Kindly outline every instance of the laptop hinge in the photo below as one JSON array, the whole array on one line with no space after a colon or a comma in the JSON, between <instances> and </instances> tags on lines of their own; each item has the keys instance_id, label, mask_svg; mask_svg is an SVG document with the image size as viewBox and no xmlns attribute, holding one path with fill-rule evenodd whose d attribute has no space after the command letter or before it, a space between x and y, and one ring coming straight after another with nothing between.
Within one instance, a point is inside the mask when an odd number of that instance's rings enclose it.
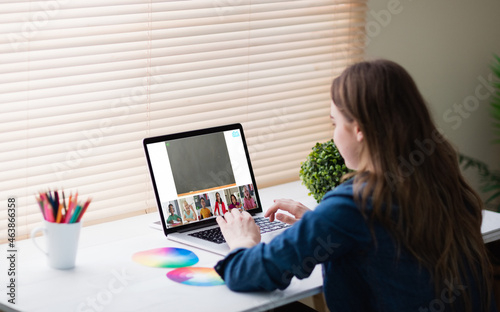
<instances>
[{"instance_id":1,"label":"laptop hinge","mask_svg":"<svg viewBox=\"0 0 500 312\"><path fill-rule=\"evenodd\" d=\"M205 222L200 222L200 224L194 224L188 228L186 229L179 230L178 233L183 233L188 232L202 228L205 228L210 226L217 225L216 221L214 219L214 222L209 222L211 223Z\"/></svg>"}]
</instances>

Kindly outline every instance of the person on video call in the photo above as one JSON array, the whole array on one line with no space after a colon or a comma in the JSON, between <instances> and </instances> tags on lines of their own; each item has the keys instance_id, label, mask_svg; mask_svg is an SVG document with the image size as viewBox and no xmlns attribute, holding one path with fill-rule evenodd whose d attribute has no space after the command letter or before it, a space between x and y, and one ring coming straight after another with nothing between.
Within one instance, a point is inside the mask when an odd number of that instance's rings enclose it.
<instances>
[{"instance_id":1,"label":"person on video call","mask_svg":"<svg viewBox=\"0 0 500 312\"><path fill-rule=\"evenodd\" d=\"M218 215L223 215L226 213L226 209L225 204L222 200L219 192L216 192L215 197L216 195L216 198L214 210L214 214ZM222 210L222 214L221 213Z\"/></svg>"},{"instance_id":2,"label":"person on video call","mask_svg":"<svg viewBox=\"0 0 500 312\"><path fill-rule=\"evenodd\" d=\"M206 207L206 202L204 198L202 197L200 197L200 203L202 208L200 210L201 219L205 219L210 217L213 216L213 215L209 208Z\"/></svg>"},{"instance_id":3,"label":"person on video call","mask_svg":"<svg viewBox=\"0 0 500 312\"><path fill-rule=\"evenodd\" d=\"M331 88L331 120L334 126L333 139L348 168L356 170L346 176L344 183L327 193L313 212L295 200L277 199L265 214L271 221L277 219L293 225L266 245L260 242L259 230L249 213L234 210L216 219L232 251L214 267L231 290L238 291L269 291L286 288L294 276L300 279L309 277L316 264L322 263L324 276L324 294L330 311L430 311L497 311L492 294L492 272L481 233L482 205L480 197L466 182L459 169L457 153L450 143L440 134L416 85L406 70L396 63L387 60L364 61L350 66L338 77L334 79ZM280 209L289 212L293 217L280 213Z\"/></svg>"},{"instance_id":4,"label":"person on video call","mask_svg":"<svg viewBox=\"0 0 500 312\"><path fill-rule=\"evenodd\" d=\"M192 206L193 205L188 204L187 201L185 201L183 202L184 208L184 218L186 221L187 222L197 221L197 214Z\"/></svg>"},{"instance_id":5,"label":"person on video call","mask_svg":"<svg viewBox=\"0 0 500 312\"><path fill-rule=\"evenodd\" d=\"M167 222L168 224L181 223L182 221L182 220L179 216L175 214L175 210L174 209L173 204L170 204L169 203L168 208L170 214L168 218L167 217Z\"/></svg>"},{"instance_id":6,"label":"person on video call","mask_svg":"<svg viewBox=\"0 0 500 312\"><path fill-rule=\"evenodd\" d=\"M234 209L238 210L239 209L242 207L241 203L237 201L237 199L235 195L233 194L231 194L231 205L230 203L228 207L230 211Z\"/></svg>"},{"instance_id":7,"label":"person on video call","mask_svg":"<svg viewBox=\"0 0 500 312\"><path fill-rule=\"evenodd\" d=\"M257 205L254 199L251 197L250 192L247 186L245 186L243 187L244 191L244 209L247 210L257 208Z\"/></svg>"}]
</instances>

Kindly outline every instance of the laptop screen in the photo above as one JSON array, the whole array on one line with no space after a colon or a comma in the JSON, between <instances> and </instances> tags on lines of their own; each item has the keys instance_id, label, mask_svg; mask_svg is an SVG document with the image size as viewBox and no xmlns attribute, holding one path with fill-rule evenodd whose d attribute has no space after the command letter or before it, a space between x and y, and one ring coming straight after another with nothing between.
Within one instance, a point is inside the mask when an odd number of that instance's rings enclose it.
<instances>
[{"instance_id":1,"label":"laptop screen","mask_svg":"<svg viewBox=\"0 0 500 312\"><path fill-rule=\"evenodd\" d=\"M165 230L169 232L184 228L194 224L203 225L202 222L214 222L215 217L223 214L232 209L246 210L252 212L262 212L242 128L240 124L230 125L144 139L144 145L158 205Z\"/></svg>"}]
</instances>

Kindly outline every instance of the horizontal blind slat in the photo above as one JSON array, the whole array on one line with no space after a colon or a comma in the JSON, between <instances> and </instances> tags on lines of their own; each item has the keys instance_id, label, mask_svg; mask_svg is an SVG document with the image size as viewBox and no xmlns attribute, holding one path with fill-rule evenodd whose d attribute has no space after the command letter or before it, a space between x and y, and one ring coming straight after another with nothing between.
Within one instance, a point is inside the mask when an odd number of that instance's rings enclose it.
<instances>
[{"instance_id":1,"label":"horizontal blind slat","mask_svg":"<svg viewBox=\"0 0 500 312\"><path fill-rule=\"evenodd\" d=\"M33 194L50 187L80 192L82 198L94 197L84 222L93 223L114 218L157 211L142 144L145 137L237 122L243 123L258 186L262 187L298 179L300 165L316 142L330 140L332 128L328 119L330 100L329 89L331 80L352 62L363 59L363 33L365 25L366 1L306 0L302 1L242 0L233 5L223 5L224 1L109 0L67 1L54 2L21 0L1 2L0 41L0 139L3 149L0 155L1 189L19 198L18 234L27 236L31 229L40 224L41 215ZM6 236L5 215L0 215L0 241Z\"/></svg>"}]
</instances>

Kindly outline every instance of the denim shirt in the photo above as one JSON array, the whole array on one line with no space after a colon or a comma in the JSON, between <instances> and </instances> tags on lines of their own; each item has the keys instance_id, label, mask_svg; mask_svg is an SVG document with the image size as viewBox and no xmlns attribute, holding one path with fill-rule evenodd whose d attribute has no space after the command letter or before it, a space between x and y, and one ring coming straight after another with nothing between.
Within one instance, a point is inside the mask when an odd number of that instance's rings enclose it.
<instances>
[{"instance_id":1,"label":"denim shirt","mask_svg":"<svg viewBox=\"0 0 500 312\"><path fill-rule=\"evenodd\" d=\"M407 311L423 312L428 311L451 311L450 302L460 311L463 307L459 292L450 297L444 291L437 295L430 275L403 246L399 253L391 235L380 224L374 223L373 228L376 239L376 245L367 222L354 201L352 181L348 181L327 193L314 211L306 212L298 222L267 244L261 243L252 248L235 250L217 264L215 269L232 291L269 291L286 288L294 276L300 279L307 278L317 264L323 264L324 292L328 307L332 311L392 311L396 312ZM444 281L444 283L453 284L459 289L463 286L454 281Z\"/></svg>"}]
</instances>

